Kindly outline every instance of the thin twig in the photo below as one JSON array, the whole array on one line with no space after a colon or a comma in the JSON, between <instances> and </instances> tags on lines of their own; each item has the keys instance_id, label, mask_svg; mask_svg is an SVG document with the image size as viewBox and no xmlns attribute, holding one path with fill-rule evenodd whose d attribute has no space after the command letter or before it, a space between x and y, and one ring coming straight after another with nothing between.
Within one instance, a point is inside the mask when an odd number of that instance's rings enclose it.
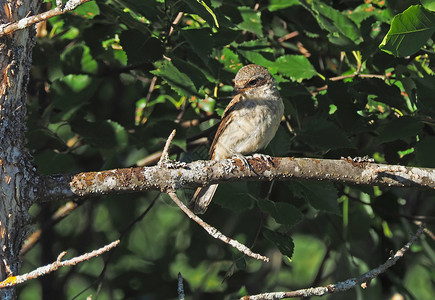
<instances>
[{"instance_id":1,"label":"thin twig","mask_svg":"<svg viewBox=\"0 0 435 300\"><path fill-rule=\"evenodd\" d=\"M75 9L80 5L91 0L69 0L65 5L63 9L58 6L53 9L34 16L26 17L16 22L5 24L0 25L0 37L14 32L18 30L21 30L31 26L32 25L37 23L48 19L65 13Z\"/></svg>"},{"instance_id":2,"label":"thin twig","mask_svg":"<svg viewBox=\"0 0 435 300\"><path fill-rule=\"evenodd\" d=\"M99 255L110 250L118 245L120 241L117 240L99 249L93 251L73 258L68 260L62 261L61 259L66 255L65 251L61 253L58 257L56 261L46 266L40 267L29 273L21 275L15 276L11 276L6 279L0 283L0 289L13 286L27 281L33 279L43 276L55 271L61 267L75 265L81 262L86 261Z\"/></svg>"},{"instance_id":3,"label":"thin twig","mask_svg":"<svg viewBox=\"0 0 435 300\"><path fill-rule=\"evenodd\" d=\"M298 31L294 31L292 32L291 32L279 38L278 41L279 42L281 43L287 40L298 36L299 34L299 32Z\"/></svg>"},{"instance_id":4,"label":"thin twig","mask_svg":"<svg viewBox=\"0 0 435 300\"><path fill-rule=\"evenodd\" d=\"M326 79L329 81L338 81L342 80L356 77L363 78L377 78L383 80L385 80L393 74L389 73L385 74L387 75L375 74L363 74L356 73L352 74L333 77ZM326 90L328 89L328 85L324 85L324 86L318 88L311 92L312 94L316 94L321 91Z\"/></svg>"},{"instance_id":5,"label":"thin twig","mask_svg":"<svg viewBox=\"0 0 435 300\"><path fill-rule=\"evenodd\" d=\"M376 78L384 80L386 79L386 75L374 74L364 74L354 73L356 74L352 74L339 76L328 78L329 81L338 81L350 78L358 77L361 78Z\"/></svg>"},{"instance_id":6,"label":"thin twig","mask_svg":"<svg viewBox=\"0 0 435 300\"><path fill-rule=\"evenodd\" d=\"M169 156L168 153L170 145L176 133L176 132L175 128L171 133L166 142L159 161L158 164L159 167L163 167L162 166L165 162L169 160Z\"/></svg>"},{"instance_id":7,"label":"thin twig","mask_svg":"<svg viewBox=\"0 0 435 300\"><path fill-rule=\"evenodd\" d=\"M188 217L192 219L207 231L211 236L220 240L230 245L246 255L254 258L258 260L262 260L268 262L271 260L266 257L259 254L253 252L246 246L237 241L230 238L226 236L219 231L215 228L205 222L191 211L191 210L184 205L178 197L175 192L171 191L167 193L171 198L183 211Z\"/></svg>"},{"instance_id":8,"label":"thin twig","mask_svg":"<svg viewBox=\"0 0 435 300\"><path fill-rule=\"evenodd\" d=\"M286 292L274 292L242 297L240 300L274 300L288 298L320 296L345 291L354 288L358 285L366 289L370 281L394 265L402 257L411 246L421 235L424 231L426 224L422 224L406 245L400 249L383 264L375 268L356 278L351 278L341 282L323 287L310 288Z\"/></svg>"},{"instance_id":9,"label":"thin twig","mask_svg":"<svg viewBox=\"0 0 435 300\"><path fill-rule=\"evenodd\" d=\"M178 290L177 288L179 300L184 300L185 297L184 292L183 282L183 278L180 272L178 274Z\"/></svg>"}]
</instances>

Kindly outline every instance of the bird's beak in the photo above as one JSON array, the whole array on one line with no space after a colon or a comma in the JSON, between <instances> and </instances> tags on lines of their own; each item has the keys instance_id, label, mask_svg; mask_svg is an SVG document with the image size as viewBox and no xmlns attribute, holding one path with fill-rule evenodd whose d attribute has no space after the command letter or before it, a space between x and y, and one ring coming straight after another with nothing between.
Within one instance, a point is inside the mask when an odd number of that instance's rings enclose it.
<instances>
[{"instance_id":1,"label":"bird's beak","mask_svg":"<svg viewBox=\"0 0 435 300\"><path fill-rule=\"evenodd\" d=\"M232 93L232 96L235 96L247 90L249 88L239 88L235 87Z\"/></svg>"}]
</instances>

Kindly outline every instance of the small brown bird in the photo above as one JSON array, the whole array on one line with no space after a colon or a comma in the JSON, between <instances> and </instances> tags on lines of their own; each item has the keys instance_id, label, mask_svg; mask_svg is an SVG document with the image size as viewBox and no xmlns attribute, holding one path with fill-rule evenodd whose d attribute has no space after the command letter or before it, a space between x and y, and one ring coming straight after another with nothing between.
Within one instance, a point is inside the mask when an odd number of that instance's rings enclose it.
<instances>
[{"instance_id":1,"label":"small brown bird","mask_svg":"<svg viewBox=\"0 0 435 300\"><path fill-rule=\"evenodd\" d=\"M234 80L235 85L233 93L234 97L225 110L222 116L222 120L215 136L209 152L209 156L211 160L220 160L236 156L251 154L266 147L275 135L283 115L284 110L284 106L274 79L267 69L258 65L252 64L240 68ZM197 189L190 204L193 208L195 213L200 214L205 213L219 184L214 184L206 187L201 187Z\"/></svg>"}]
</instances>

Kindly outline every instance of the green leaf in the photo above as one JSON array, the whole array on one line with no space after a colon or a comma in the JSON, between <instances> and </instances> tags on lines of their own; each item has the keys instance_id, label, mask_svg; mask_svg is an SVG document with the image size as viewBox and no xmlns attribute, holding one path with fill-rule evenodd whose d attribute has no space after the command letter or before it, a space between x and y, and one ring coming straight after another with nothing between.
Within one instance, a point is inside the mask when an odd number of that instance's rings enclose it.
<instances>
[{"instance_id":1,"label":"green leaf","mask_svg":"<svg viewBox=\"0 0 435 300\"><path fill-rule=\"evenodd\" d=\"M124 6L108 5L100 1L99 6L101 13L105 19L110 20L119 24L124 24L127 28L136 29L142 32L148 32L148 25L139 20L135 18L131 14L124 12L126 11Z\"/></svg>"},{"instance_id":2,"label":"green leaf","mask_svg":"<svg viewBox=\"0 0 435 300\"><path fill-rule=\"evenodd\" d=\"M145 1L129 0L116 0L116 2L119 2L122 7L126 7L146 17L147 19L152 20L158 20L159 11L158 10L158 4L156 1L150 0Z\"/></svg>"},{"instance_id":3,"label":"green leaf","mask_svg":"<svg viewBox=\"0 0 435 300\"><path fill-rule=\"evenodd\" d=\"M415 149L414 153L416 157L417 164L415 165L423 167L434 168L435 166L435 155L433 155L433 152L435 148L435 137L429 136L427 136L419 142L415 147Z\"/></svg>"},{"instance_id":4,"label":"green leaf","mask_svg":"<svg viewBox=\"0 0 435 300\"><path fill-rule=\"evenodd\" d=\"M224 65L224 69L231 72L235 73L242 67L242 63L240 61L239 56L230 49L228 47L224 47L219 53L218 57L220 62Z\"/></svg>"},{"instance_id":5,"label":"green leaf","mask_svg":"<svg viewBox=\"0 0 435 300\"><path fill-rule=\"evenodd\" d=\"M214 21L216 27L219 28L219 24L216 16L212 9L204 2L206 1L201 0L197 0L205 9L212 17Z\"/></svg>"},{"instance_id":6,"label":"green leaf","mask_svg":"<svg viewBox=\"0 0 435 300\"><path fill-rule=\"evenodd\" d=\"M143 34L141 31L134 29L131 30L123 31L120 35L121 44L123 49L127 55L129 65L140 64L140 63L154 61L161 58L163 54L164 49L161 41L156 38Z\"/></svg>"},{"instance_id":7,"label":"green leaf","mask_svg":"<svg viewBox=\"0 0 435 300\"><path fill-rule=\"evenodd\" d=\"M285 55L278 58L275 62L273 69L284 76L291 78L291 79L299 82L305 79L310 79L317 74L317 72L306 57L302 55Z\"/></svg>"},{"instance_id":8,"label":"green leaf","mask_svg":"<svg viewBox=\"0 0 435 300\"><path fill-rule=\"evenodd\" d=\"M272 156L286 156L287 153L288 155L289 150L291 147L291 139L287 130L286 130L281 126L280 126L277 131L274 138L272 140L266 149L269 153L270 152Z\"/></svg>"},{"instance_id":9,"label":"green leaf","mask_svg":"<svg viewBox=\"0 0 435 300\"><path fill-rule=\"evenodd\" d=\"M320 27L328 31L329 33L328 37L329 37L331 43L342 46L349 46L353 47L358 44L362 42L361 33L356 25L348 16L341 12L329 6L322 2L318 1L310 1L311 7L311 11L316 19Z\"/></svg>"},{"instance_id":10,"label":"green leaf","mask_svg":"<svg viewBox=\"0 0 435 300\"><path fill-rule=\"evenodd\" d=\"M343 130L333 123L324 119L318 119L314 120L304 126L298 134L297 137L298 139L308 145L313 146L321 150L326 151L331 149L346 148L353 147L353 143L350 142Z\"/></svg>"},{"instance_id":11,"label":"green leaf","mask_svg":"<svg viewBox=\"0 0 435 300\"><path fill-rule=\"evenodd\" d=\"M271 0L268 8L271 12L283 9L290 7L294 5L300 5L299 0Z\"/></svg>"},{"instance_id":12,"label":"green leaf","mask_svg":"<svg viewBox=\"0 0 435 300\"><path fill-rule=\"evenodd\" d=\"M38 167L38 171L43 174L53 174L65 172L70 172L74 171L74 166L76 165L73 158L72 154L59 153L55 151L47 149L34 155L34 161Z\"/></svg>"},{"instance_id":13,"label":"green leaf","mask_svg":"<svg viewBox=\"0 0 435 300\"><path fill-rule=\"evenodd\" d=\"M249 194L248 187L248 183L244 182L238 182L240 183L221 184L217 190L214 198L214 202L218 204L222 207L226 208L234 212L238 212L252 208L253 204L253 198Z\"/></svg>"},{"instance_id":14,"label":"green leaf","mask_svg":"<svg viewBox=\"0 0 435 300\"><path fill-rule=\"evenodd\" d=\"M395 56L402 57L410 55L418 51L422 47L435 31L435 14L425 9L419 5L413 5L403 12L395 16L393 19L390 29L380 45L380 49Z\"/></svg>"},{"instance_id":15,"label":"green leaf","mask_svg":"<svg viewBox=\"0 0 435 300\"><path fill-rule=\"evenodd\" d=\"M237 52L247 59L252 63L267 67L267 66L271 66L274 64L273 61L274 59L272 50L266 39L257 39L254 40L237 44ZM266 59L265 55L268 56Z\"/></svg>"},{"instance_id":16,"label":"green leaf","mask_svg":"<svg viewBox=\"0 0 435 300\"><path fill-rule=\"evenodd\" d=\"M201 0L183 0L184 3L186 3L192 12L198 15L205 20L210 27L214 27L215 25L218 29L219 27L219 23L216 15L209 5L206 4L205 1Z\"/></svg>"},{"instance_id":17,"label":"green leaf","mask_svg":"<svg viewBox=\"0 0 435 300\"><path fill-rule=\"evenodd\" d=\"M381 102L394 107L402 109L406 108L406 104L401 93L400 89L395 85L390 85L383 80L375 78L369 78L371 79L358 80L354 81L349 91L358 99L365 105L367 100L371 98L378 102ZM375 97L370 97L371 94Z\"/></svg>"},{"instance_id":18,"label":"green leaf","mask_svg":"<svg viewBox=\"0 0 435 300\"><path fill-rule=\"evenodd\" d=\"M337 190L332 183L326 182L290 182L290 189L297 195L301 195L315 208L322 211L340 214L337 203Z\"/></svg>"},{"instance_id":19,"label":"green leaf","mask_svg":"<svg viewBox=\"0 0 435 300\"><path fill-rule=\"evenodd\" d=\"M100 11L98 6L95 1L91 1L82 4L72 11L73 14L76 15L83 17L83 18L92 19L100 14Z\"/></svg>"},{"instance_id":20,"label":"green leaf","mask_svg":"<svg viewBox=\"0 0 435 300\"><path fill-rule=\"evenodd\" d=\"M282 254L286 256L290 259L291 259L292 255L293 255L294 247L293 239L289 236L288 235L277 232L272 231L267 229L263 229L263 234L265 238L275 244Z\"/></svg>"},{"instance_id":21,"label":"green leaf","mask_svg":"<svg viewBox=\"0 0 435 300\"><path fill-rule=\"evenodd\" d=\"M71 124L72 130L80 135L84 140L86 144L92 145L100 149L110 149L114 148L121 149L125 148L128 144L128 134L124 127L118 123L110 120L106 120L99 122L90 122L83 120L74 120Z\"/></svg>"},{"instance_id":22,"label":"green leaf","mask_svg":"<svg viewBox=\"0 0 435 300\"><path fill-rule=\"evenodd\" d=\"M435 11L435 1L433 0L420 0L420 1L424 8L431 11Z\"/></svg>"},{"instance_id":23,"label":"green leaf","mask_svg":"<svg viewBox=\"0 0 435 300\"><path fill-rule=\"evenodd\" d=\"M405 140L403 139L410 137L415 137L420 133L423 128L424 124L420 121L413 117L409 116L405 116L392 121L387 125L381 128L379 132L379 136L377 140L378 143L382 143L389 142L399 139Z\"/></svg>"},{"instance_id":24,"label":"green leaf","mask_svg":"<svg viewBox=\"0 0 435 300\"><path fill-rule=\"evenodd\" d=\"M52 121L57 122L70 119L73 115L76 112L87 103L99 88L101 80L98 80L87 75L69 75L55 81L51 86L52 92L52 106L61 111L56 114Z\"/></svg>"},{"instance_id":25,"label":"green leaf","mask_svg":"<svg viewBox=\"0 0 435 300\"><path fill-rule=\"evenodd\" d=\"M187 74L180 72L171 62L166 60L164 60L155 62L156 70L150 72L160 77L166 81L174 91L175 91L181 96L186 96L190 97L193 96L198 95L197 91L192 81Z\"/></svg>"},{"instance_id":26,"label":"green leaf","mask_svg":"<svg viewBox=\"0 0 435 300\"><path fill-rule=\"evenodd\" d=\"M213 39L210 33L210 29L188 29L186 30L182 30L181 32L183 36L189 44L193 51L200 57L203 62L207 65L210 58L209 56L213 47Z\"/></svg>"},{"instance_id":27,"label":"green leaf","mask_svg":"<svg viewBox=\"0 0 435 300\"><path fill-rule=\"evenodd\" d=\"M258 203L260 209L267 212L274 218L277 223L286 225L293 226L302 220L303 215L296 207L291 204L283 202L275 202L268 200L264 199L260 199Z\"/></svg>"},{"instance_id":28,"label":"green leaf","mask_svg":"<svg viewBox=\"0 0 435 300\"><path fill-rule=\"evenodd\" d=\"M240 11L243 21L242 23L238 24L238 27L243 30L246 30L257 35L258 36L263 36L261 18L261 12L245 6L238 7L239 12Z\"/></svg>"},{"instance_id":29,"label":"green leaf","mask_svg":"<svg viewBox=\"0 0 435 300\"><path fill-rule=\"evenodd\" d=\"M63 64L63 68L65 73L86 73L95 74L98 70L98 64L96 60L91 56L90 50L88 46L82 44L78 44L66 49L64 53L62 53L61 58Z\"/></svg>"}]
</instances>

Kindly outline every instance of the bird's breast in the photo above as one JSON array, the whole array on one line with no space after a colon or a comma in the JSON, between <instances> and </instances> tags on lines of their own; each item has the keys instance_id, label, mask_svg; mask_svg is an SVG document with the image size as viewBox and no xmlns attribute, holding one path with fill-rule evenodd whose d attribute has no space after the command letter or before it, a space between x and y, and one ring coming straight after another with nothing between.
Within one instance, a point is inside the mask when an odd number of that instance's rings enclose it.
<instances>
[{"instance_id":1,"label":"bird's breast","mask_svg":"<svg viewBox=\"0 0 435 300\"><path fill-rule=\"evenodd\" d=\"M218 138L215 148L215 153L214 158L215 160L231 157L237 154L250 154L266 147L274 136L281 120L283 113L283 105L280 98L270 99L257 99L251 100L243 99L236 108L232 111L230 120L225 129Z\"/></svg>"}]
</instances>

